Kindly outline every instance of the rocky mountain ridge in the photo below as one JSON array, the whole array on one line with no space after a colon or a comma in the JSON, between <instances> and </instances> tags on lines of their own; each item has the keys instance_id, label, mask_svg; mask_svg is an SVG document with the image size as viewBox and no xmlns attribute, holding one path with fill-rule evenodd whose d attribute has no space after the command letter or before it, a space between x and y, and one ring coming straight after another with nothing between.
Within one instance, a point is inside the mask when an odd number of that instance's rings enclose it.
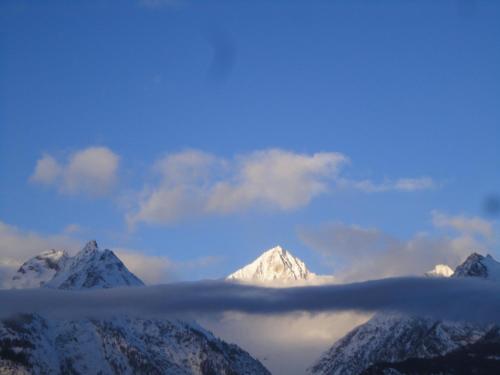
<instances>
[{"instance_id":1,"label":"rocky mountain ridge","mask_svg":"<svg viewBox=\"0 0 500 375\"><path fill-rule=\"evenodd\" d=\"M379 374L400 374L394 368L392 373L388 364L403 362L413 358L422 359L428 359L445 357L450 353L475 344L493 332L498 332L497 326L441 321L428 318L398 314L377 314L366 323L355 328L345 336L332 345L310 369L310 373L315 375L354 374L360 374L371 369L373 374L376 369L380 369ZM457 268L451 277L479 277L489 282L497 282L497 271L500 264L490 256L484 256L473 253ZM500 370L500 353L497 353L497 365ZM377 365L381 363L382 367Z\"/></svg>"},{"instance_id":2,"label":"rocky mountain ridge","mask_svg":"<svg viewBox=\"0 0 500 375\"><path fill-rule=\"evenodd\" d=\"M0 374L5 375L93 374L108 375L128 374L177 375L232 375L271 374L262 364L236 345L226 343L195 323L172 319L155 319L121 316L105 319L56 319L36 314L15 315L0 321ZM18 287L24 286L80 290L132 286L139 287L144 284L109 250L100 250L95 241L90 241L75 257L70 257L64 252L48 251L24 263L14 277Z\"/></svg>"}]
</instances>

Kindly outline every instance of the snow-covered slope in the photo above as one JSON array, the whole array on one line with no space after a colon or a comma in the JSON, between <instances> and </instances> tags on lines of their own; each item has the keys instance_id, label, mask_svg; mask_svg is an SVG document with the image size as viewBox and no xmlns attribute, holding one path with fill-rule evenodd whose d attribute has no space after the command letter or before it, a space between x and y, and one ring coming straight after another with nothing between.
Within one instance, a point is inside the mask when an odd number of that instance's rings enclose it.
<instances>
[{"instance_id":1,"label":"snow-covered slope","mask_svg":"<svg viewBox=\"0 0 500 375\"><path fill-rule=\"evenodd\" d=\"M216 374L226 375L245 374L269 374L267 370L247 353L235 345L225 343L195 324L172 320L144 319L121 317L104 320L95 319L75 320L48 319L38 315L24 315L4 320L0 326L0 371L1 375L28 374L116 374L195 375Z\"/></svg>"},{"instance_id":2,"label":"snow-covered slope","mask_svg":"<svg viewBox=\"0 0 500 375\"><path fill-rule=\"evenodd\" d=\"M441 264L437 264L433 269L425 273L426 276L431 277L450 277L454 272L452 268L447 265Z\"/></svg>"},{"instance_id":3,"label":"snow-covered slope","mask_svg":"<svg viewBox=\"0 0 500 375\"><path fill-rule=\"evenodd\" d=\"M485 334L487 328L448 322L437 322L430 319L406 316L397 314L377 314L366 323L354 329L331 347L311 368L311 374L358 374L371 365L378 362L394 362L413 357L422 358L445 354L464 345L473 343Z\"/></svg>"},{"instance_id":4,"label":"snow-covered slope","mask_svg":"<svg viewBox=\"0 0 500 375\"><path fill-rule=\"evenodd\" d=\"M55 374L86 374L115 375L121 374L186 375L190 374L203 375L270 374L263 365L237 346L220 340L194 322L187 322L171 319L154 319L120 316L116 316L111 319L78 319L72 320L52 319L36 314L14 316L0 321L0 375L32 374L36 375ZM100 251L95 241L91 241L75 257L69 258L55 271L51 280L47 280L48 270L55 268L40 262L40 274L44 275L45 286L68 289L107 288L118 286L139 286L144 284L125 267L121 261L109 250ZM18 278L19 285L26 285L19 273Z\"/></svg>"},{"instance_id":5,"label":"snow-covered slope","mask_svg":"<svg viewBox=\"0 0 500 375\"><path fill-rule=\"evenodd\" d=\"M441 321L437 321L432 319L395 314L377 314L366 323L355 328L331 347L310 369L311 374L360 374L369 367L377 363L388 362L399 362L411 358L430 358L444 355L466 345L473 344L493 330L491 326ZM484 257L473 253L465 262L456 269L452 277L482 277L494 281L499 264L491 257Z\"/></svg>"},{"instance_id":6,"label":"snow-covered slope","mask_svg":"<svg viewBox=\"0 0 500 375\"><path fill-rule=\"evenodd\" d=\"M15 288L36 288L44 285L45 283L53 278L55 274L65 267L69 258L67 253L62 250L56 250L52 249L44 252L25 262L18 270L12 279L11 285Z\"/></svg>"},{"instance_id":7,"label":"snow-covered slope","mask_svg":"<svg viewBox=\"0 0 500 375\"><path fill-rule=\"evenodd\" d=\"M140 286L144 285L142 281L129 271L117 256L110 249L100 250L96 241L89 241L83 249L74 256L68 259L64 267L59 270L50 281L46 282L45 287L64 289L90 289L107 288L123 286Z\"/></svg>"},{"instance_id":8,"label":"snow-covered slope","mask_svg":"<svg viewBox=\"0 0 500 375\"><path fill-rule=\"evenodd\" d=\"M227 278L227 280L238 281L252 283L288 283L312 281L317 275L308 270L305 263L280 246L277 246L265 252L251 263L231 274Z\"/></svg>"},{"instance_id":9,"label":"snow-covered slope","mask_svg":"<svg viewBox=\"0 0 500 375\"><path fill-rule=\"evenodd\" d=\"M468 257L464 263L457 267L452 277L477 277L486 279L492 281L496 282L500 282L500 263L495 260L490 254L485 257L477 253L473 253Z\"/></svg>"}]
</instances>

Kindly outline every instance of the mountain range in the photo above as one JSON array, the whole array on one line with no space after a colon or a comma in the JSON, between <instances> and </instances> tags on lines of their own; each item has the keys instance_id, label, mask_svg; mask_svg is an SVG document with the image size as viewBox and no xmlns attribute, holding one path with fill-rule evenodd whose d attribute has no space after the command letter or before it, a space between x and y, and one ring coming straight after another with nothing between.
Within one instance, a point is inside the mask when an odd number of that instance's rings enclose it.
<instances>
[{"instance_id":1,"label":"mountain range","mask_svg":"<svg viewBox=\"0 0 500 375\"><path fill-rule=\"evenodd\" d=\"M313 375L372 374L437 374L472 373L476 370L495 368L498 372L479 372L483 373L500 373L500 342L499 327L494 326L434 320L430 318L392 313L377 313L367 322L355 328L335 343L307 371ZM270 284L274 286L306 285L323 278L308 270L304 262L279 246L265 252L253 262L228 276L228 280L259 284ZM500 278L500 264L489 255L485 257L473 252L455 271L445 264L439 264L424 275L428 277L475 277L484 279L490 282L498 282ZM486 359L482 361L475 360L468 363L457 362L456 358L461 354L470 352L477 355L484 346L488 349L480 352ZM457 368L462 372L446 371L446 364L450 369ZM496 355L488 355L492 350Z\"/></svg>"},{"instance_id":2,"label":"mountain range","mask_svg":"<svg viewBox=\"0 0 500 375\"><path fill-rule=\"evenodd\" d=\"M271 374L261 363L239 347L221 340L195 322L172 319L145 319L122 316L105 319L56 320L37 314L14 316L0 321L0 373L8 375L29 374L190 374L204 375ZM377 313L367 322L355 328L331 346L308 370L311 375L352 374L436 374L500 373L490 371L500 369L500 336L498 326L442 321L429 318L391 313ZM24 263L13 277L12 284L13 288L48 288L80 290L121 287L140 287L145 284L128 269L111 250L100 250L95 241L91 241L73 257L64 251L54 250L46 251ZM332 277L318 275L310 271L304 262L279 245L265 252L249 264L229 275L225 280L260 285L285 286L308 285L336 281ZM473 253L454 271L446 265L438 265L425 275L431 277L477 277L489 282L500 282L500 264L491 257Z\"/></svg>"}]
</instances>

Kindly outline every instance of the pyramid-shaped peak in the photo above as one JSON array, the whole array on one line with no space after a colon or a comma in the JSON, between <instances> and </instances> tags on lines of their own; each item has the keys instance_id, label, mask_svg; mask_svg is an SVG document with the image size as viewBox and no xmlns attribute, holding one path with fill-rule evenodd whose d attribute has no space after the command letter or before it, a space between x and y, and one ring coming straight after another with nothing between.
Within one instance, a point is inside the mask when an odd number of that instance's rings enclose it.
<instances>
[{"instance_id":1,"label":"pyramid-shaped peak","mask_svg":"<svg viewBox=\"0 0 500 375\"><path fill-rule=\"evenodd\" d=\"M81 251L83 253L88 253L97 251L99 248L96 240L92 240L88 241Z\"/></svg>"},{"instance_id":2,"label":"pyramid-shaped peak","mask_svg":"<svg viewBox=\"0 0 500 375\"><path fill-rule=\"evenodd\" d=\"M280 246L275 246L262 254L251 263L244 267L229 275L226 279L248 282L255 282L259 283L266 282L284 282L305 281L314 278L316 275L308 270L304 262Z\"/></svg>"},{"instance_id":3,"label":"pyramid-shaped peak","mask_svg":"<svg viewBox=\"0 0 500 375\"><path fill-rule=\"evenodd\" d=\"M282 247L283 246L278 245L264 252L262 255L269 254L280 254L285 255L287 254L287 250Z\"/></svg>"},{"instance_id":4,"label":"pyramid-shaped peak","mask_svg":"<svg viewBox=\"0 0 500 375\"><path fill-rule=\"evenodd\" d=\"M483 255L476 252L472 252L466 259L465 262L474 262L479 261L485 258Z\"/></svg>"},{"instance_id":5,"label":"pyramid-shaped peak","mask_svg":"<svg viewBox=\"0 0 500 375\"><path fill-rule=\"evenodd\" d=\"M46 285L51 288L68 289L91 289L108 288L124 286L137 286L144 285L142 281L129 271L119 258L110 250L106 249L101 252L95 240L90 240L74 257L70 258L66 267L55 275Z\"/></svg>"},{"instance_id":6,"label":"pyramid-shaped peak","mask_svg":"<svg viewBox=\"0 0 500 375\"><path fill-rule=\"evenodd\" d=\"M275 251L280 252L287 251L280 245L276 245L276 246L268 250L269 252L271 251Z\"/></svg>"}]
</instances>

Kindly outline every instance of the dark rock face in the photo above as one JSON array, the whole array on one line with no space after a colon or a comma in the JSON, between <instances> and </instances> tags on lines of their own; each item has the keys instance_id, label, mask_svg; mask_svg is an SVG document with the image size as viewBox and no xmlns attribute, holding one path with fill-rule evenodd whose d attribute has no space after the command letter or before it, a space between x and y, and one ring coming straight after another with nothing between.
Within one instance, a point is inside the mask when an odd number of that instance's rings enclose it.
<instances>
[{"instance_id":1,"label":"dark rock face","mask_svg":"<svg viewBox=\"0 0 500 375\"><path fill-rule=\"evenodd\" d=\"M464 263L457 267L452 277L471 277L488 278L488 270L486 266L481 262L486 258L478 253L473 253L468 257Z\"/></svg>"}]
</instances>

